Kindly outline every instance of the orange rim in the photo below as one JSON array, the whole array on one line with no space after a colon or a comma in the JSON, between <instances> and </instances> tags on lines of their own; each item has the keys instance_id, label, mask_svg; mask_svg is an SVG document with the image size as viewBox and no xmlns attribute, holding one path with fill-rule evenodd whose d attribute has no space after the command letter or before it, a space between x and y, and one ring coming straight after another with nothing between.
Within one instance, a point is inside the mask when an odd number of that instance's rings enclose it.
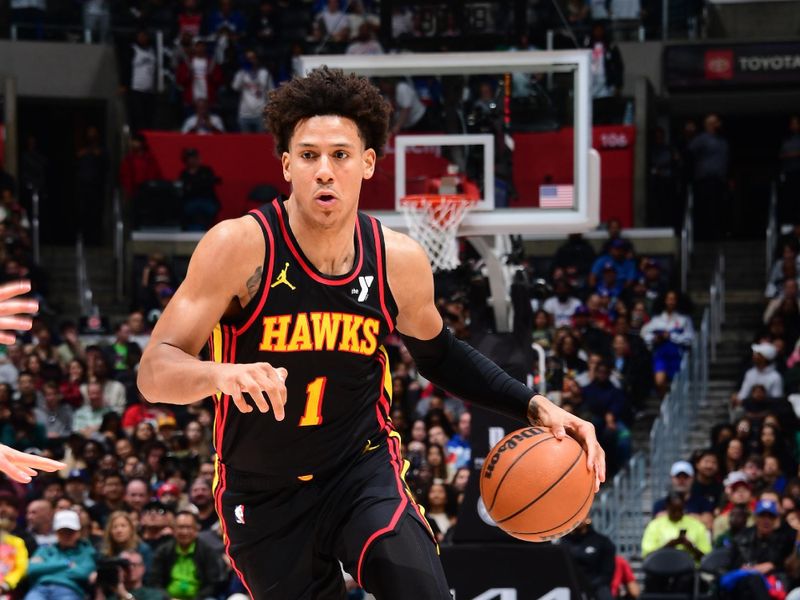
<instances>
[{"instance_id":1,"label":"orange rim","mask_svg":"<svg viewBox=\"0 0 800 600\"><path fill-rule=\"evenodd\" d=\"M444 195L436 194L414 194L405 196L401 198L401 203L405 205L410 205L421 206L425 204L430 204L434 205L439 204L456 203L473 204L478 201L463 194Z\"/></svg>"}]
</instances>

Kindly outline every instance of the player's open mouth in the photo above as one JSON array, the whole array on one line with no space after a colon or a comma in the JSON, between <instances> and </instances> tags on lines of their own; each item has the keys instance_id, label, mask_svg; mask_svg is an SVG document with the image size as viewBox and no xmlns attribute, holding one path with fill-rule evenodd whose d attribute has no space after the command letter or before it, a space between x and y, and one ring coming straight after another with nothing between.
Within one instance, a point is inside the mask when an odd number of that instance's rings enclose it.
<instances>
[{"instance_id":1,"label":"player's open mouth","mask_svg":"<svg viewBox=\"0 0 800 600\"><path fill-rule=\"evenodd\" d=\"M336 200L336 196L329 194L323 194L315 196L315 199L320 202L324 204L329 204Z\"/></svg>"}]
</instances>

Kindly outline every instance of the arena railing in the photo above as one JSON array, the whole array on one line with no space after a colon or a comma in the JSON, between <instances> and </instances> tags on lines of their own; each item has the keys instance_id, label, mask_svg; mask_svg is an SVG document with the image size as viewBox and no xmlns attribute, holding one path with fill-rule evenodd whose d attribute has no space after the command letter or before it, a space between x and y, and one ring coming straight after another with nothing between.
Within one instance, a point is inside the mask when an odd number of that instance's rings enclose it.
<instances>
[{"instance_id":1,"label":"arena railing","mask_svg":"<svg viewBox=\"0 0 800 600\"><path fill-rule=\"evenodd\" d=\"M14 41L19 40L19 31L34 31L38 33L51 32L56 32L68 36L71 34L82 38L82 42L86 44L92 44L92 29L83 27L80 25L52 24L25 22L12 23L10 27L9 38Z\"/></svg>"},{"instance_id":2,"label":"arena railing","mask_svg":"<svg viewBox=\"0 0 800 600\"><path fill-rule=\"evenodd\" d=\"M712 362L716 360L717 352L717 346L721 338L721 326L725 319L725 259L723 254L719 253L716 261L709 292L710 341L709 341L711 360Z\"/></svg>"},{"instance_id":3,"label":"arena railing","mask_svg":"<svg viewBox=\"0 0 800 600\"><path fill-rule=\"evenodd\" d=\"M709 366L721 336L721 326L725 319L725 256L719 253L709 288L709 307L704 310L699 330L693 341L689 352L684 355L680 369L673 379L669 392L665 397L650 432L649 466L644 452L637 452L595 499L591 514L596 529L610 537L615 543L619 552L628 558L640 557L641 551L641 540L651 509L645 502L667 492L670 482L669 471L673 462L685 458L688 452L689 437L699 409L705 404L708 390ZM649 486L651 495L645 494ZM650 475L648 481L647 472L648 466Z\"/></svg>"},{"instance_id":4,"label":"arena railing","mask_svg":"<svg viewBox=\"0 0 800 600\"><path fill-rule=\"evenodd\" d=\"M113 193L113 208L114 230L113 240L114 252L115 274L115 292L117 301L122 301L124 297L125 262L124 245L125 239L124 224L121 200L121 190L115 189Z\"/></svg>"},{"instance_id":5,"label":"arena railing","mask_svg":"<svg viewBox=\"0 0 800 600\"><path fill-rule=\"evenodd\" d=\"M79 232L76 243L76 273L78 293L78 304L82 315L89 315L92 309L93 303L93 295L89 283L88 273L84 242L81 234Z\"/></svg>"},{"instance_id":6,"label":"arena railing","mask_svg":"<svg viewBox=\"0 0 800 600\"><path fill-rule=\"evenodd\" d=\"M536 389L541 395L546 395L547 391L546 364L546 351L540 344L536 343L530 344L537 355L537 373L539 376L539 380L535 382L531 379L528 383L529 387Z\"/></svg>"},{"instance_id":7,"label":"arena railing","mask_svg":"<svg viewBox=\"0 0 800 600\"><path fill-rule=\"evenodd\" d=\"M777 187L774 181L771 186L771 191L768 215L768 222L766 232L765 261L765 273L766 281L769 281L775 250L777 246L779 231L779 225L777 217Z\"/></svg>"},{"instance_id":8,"label":"arena railing","mask_svg":"<svg viewBox=\"0 0 800 600\"><path fill-rule=\"evenodd\" d=\"M690 263L690 258L692 254L694 246L694 230L693 213L694 201L692 188L690 186L687 194L683 225L681 231L681 244L680 248L681 256L681 292L686 293L688 286L688 274Z\"/></svg>"},{"instance_id":9,"label":"arena railing","mask_svg":"<svg viewBox=\"0 0 800 600\"><path fill-rule=\"evenodd\" d=\"M675 461L685 458L689 437L696 413L703 401L707 388L708 369L711 340L711 311L708 307L704 312L699 331L692 343L690 351L684 355L681 368L673 379L670 390L662 401L658 416L653 423L650 434L650 482L653 495L657 496L667 492L670 481L669 473L670 467Z\"/></svg>"},{"instance_id":10,"label":"arena railing","mask_svg":"<svg viewBox=\"0 0 800 600\"><path fill-rule=\"evenodd\" d=\"M618 552L627 558L638 557L641 553L641 541L646 522L646 515L643 509L643 499L647 486L646 470L647 466L646 454L638 451L628 462L625 468L615 475L610 486L606 486L596 497L591 512L592 522L595 529L612 539Z\"/></svg>"},{"instance_id":11,"label":"arena railing","mask_svg":"<svg viewBox=\"0 0 800 600\"><path fill-rule=\"evenodd\" d=\"M40 235L40 202L39 191L35 187L31 187L31 219L33 260L35 265L40 265L41 258Z\"/></svg>"}]
</instances>

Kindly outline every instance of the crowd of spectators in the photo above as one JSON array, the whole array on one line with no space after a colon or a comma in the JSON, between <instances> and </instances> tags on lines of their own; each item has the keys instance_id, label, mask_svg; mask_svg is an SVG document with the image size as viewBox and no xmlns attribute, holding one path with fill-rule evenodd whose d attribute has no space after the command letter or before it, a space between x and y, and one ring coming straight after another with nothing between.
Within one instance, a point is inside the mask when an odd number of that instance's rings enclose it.
<instances>
[{"instance_id":1,"label":"crowd of spectators","mask_svg":"<svg viewBox=\"0 0 800 600\"><path fill-rule=\"evenodd\" d=\"M382 12L380 2L369 0L287 2L282 0L130 0L123 2L96 0L52 6L37 0L17 0L11 4L11 20L18 25L18 37L51 38L64 32L46 25L83 25L97 40L115 44L121 94L127 106L127 118L132 134L154 129L206 135L228 132L257 133L264 131L263 112L270 91L299 72L299 55L325 53L376 54L422 50L480 49L527 50L545 47L545 29L560 25L553 11L542 3L507 11L500 3L464 6L463 15L442 4L396 5ZM515 73L510 87L503 73L473 77L416 77L375 79L395 109L390 133L437 131L448 133L489 133L495 136L496 205L506 207L516 194L512 180L512 149L507 132L553 129L571 122L571 79L545 78L543 74ZM167 200L178 205L178 216L166 225L202 231L215 221L218 205L214 186L227 183L213 178L200 197L188 197L185 182L164 181L142 137L137 138L122 161L119 182L136 214L137 225L148 225L146 217L139 219L141 207ZM592 95L596 122L624 122L623 109L632 103L621 98L624 76L621 54L603 25L613 13L622 18L619 6L603 12L595 2L590 17L575 23L578 45L592 49ZM94 136L87 134L88 143L80 157L79 188L86 212L96 221L103 218L107 159ZM471 165L462 149L451 149L448 158L480 185L481 157L474 151ZM89 243L97 243L97 222L86 225L83 238ZM456 41L469 39L469 45L454 46ZM139 191L147 202L136 202Z\"/></svg>"},{"instance_id":2,"label":"crowd of spectators","mask_svg":"<svg viewBox=\"0 0 800 600\"><path fill-rule=\"evenodd\" d=\"M741 366L739 388L731 394L728 421L712 425L707 447L672 465L670 494L653 505L653 519L645 529L641 552L646 556L665 548L675 548L687 552L696 564L717 575L716 586L734 598L769 598L800 597L800 454L798 450L798 406L800 350L800 304L798 300L797 256L800 245L800 227L796 226L781 239L766 288L761 325L752 338L747 359Z\"/></svg>"},{"instance_id":3,"label":"crowd of spectators","mask_svg":"<svg viewBox=\"0 0 800 600\"><path fill-rule=\"evenodd\" d=\"M445 5L397 5L382 13L380 3L369 0L333 0L296 3L273 0L147 0L113 3L106 0L87 0L83 5L82 24L101 40L109 40L112 25L119 63L121 89L128 106L129 122L133 131L156 128L189 131L184 122L198 112L197 102L203 100L220 121L212 127L199 130L205 134L225 131L262 132L261 114L269 91L298 72L297 58L303 54L378 54L416 50L532 49L545 47L545 29L562 26L554 11L543 3L526 7L525 13L496 4L467 5L459 16ZM622 83L621 56L604 29L614 12L622 19L640 11L630 7L624 17L618 8L600 11L601 2L594 2L590 16L587 2L583 16L572 20L568 46L578 45L593 49L593 97L598 98L619 94ZM45 31L35 25L47 21L78 24L80 17L33 0L17 0L21 6L12 8L12 23L21 24L20 36L41 37ZM415 93L426 108L443 109L442 80L431 86L425 77L413 80ZM553 110L554 101L536 81L515 82L515 92L526 89L525 106L512 108L529 109L536 105ZM502 80L499 76L492 87L497 101ZM568 118L568 109L557 106L558 118ZM453 104L461 95L451 94L446 101ZM436 40L436 44L419 46L427 40ZM162 44L157 49L156 32ZM471 86L476 93L479 81Z\"/></svg>"}]
</instances>

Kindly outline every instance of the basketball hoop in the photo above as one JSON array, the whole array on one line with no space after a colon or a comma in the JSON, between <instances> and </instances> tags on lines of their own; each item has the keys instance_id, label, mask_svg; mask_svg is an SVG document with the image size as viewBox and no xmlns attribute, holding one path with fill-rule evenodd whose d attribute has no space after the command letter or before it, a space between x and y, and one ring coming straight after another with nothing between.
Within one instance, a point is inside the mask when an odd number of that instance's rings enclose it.
<instances>
[{"instance_id":1,"label":"basketball hoop","mask_svg":"<svg viewBox=\"0 0 800 600\"><path fill-rule=\"evenodd\" d=\"M434 270L451 270L459 267L458 250L456 239L458 228L468 210L476 204L476 200L462 194L416 194L405 196L400 200L411 236L421 244L427 253Z\"/></svg>"}]
</instances>

